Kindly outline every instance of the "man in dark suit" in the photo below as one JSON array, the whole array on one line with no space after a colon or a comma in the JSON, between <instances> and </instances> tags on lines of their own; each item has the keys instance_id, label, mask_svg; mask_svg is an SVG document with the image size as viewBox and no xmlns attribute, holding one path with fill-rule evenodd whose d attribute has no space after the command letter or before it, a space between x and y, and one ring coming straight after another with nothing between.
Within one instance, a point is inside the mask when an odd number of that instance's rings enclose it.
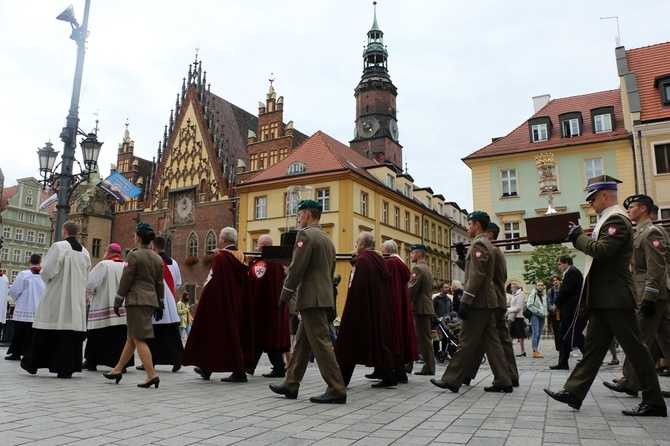
<instances>
[{"instance_id":1,"label":"man in dark suit","mask_svg":"<svg viewBox=\"0 0 670 446\"><path fill-rule=\"evenodd\" d=\"M335 268L336 253L334 244L319 224L323 205L312 200L302 200L298 206L298 223L302 229L297 236L292 259L280 297L279 305L282 310L295 293L296 297L296 310L300 312L301 318L296 335L296 343L287 367L286 378L281 385L270 384L270 388L273 392L284 395L287 399L296 399L301 381L304 375L312 351L322 376L328 387L323 395L309 398L312 403L346 404L346 387L334 353L328 327L327 312L334 304L332 280Z\"/></svg>"},{"instance_id":2,"label":"man in dark suit","mask_svg":"<svg viewBox=\"0 0 670 446\"><path fill-rule=\"evenodd\" d=\"M633 234L632 225L623 208L618 203L617 184L622 182L605 174L589 180L587 200L600 217L591 237L584 235L579 226L571 225L568 237L575 247L587 255L584 277L585 281L584 293L589 314L589 326L585 342L583 360L577 364L564 386L564 390L557 391L543 390L552 398L579 410L598 372L613 337L617 338L639 378L642 392L642 403L635 408L623 410L623 415L636 416L667 416L667 410L660 388L653 360L648 348L643 342L635 311L636 305L635 286L629 264L633 253Z\"/></svg>"},{"instance_id":3,"label":"man in dark suit","mask_svg":"<svg viewBox=\"0 0 670 446\"><path fill-rule=\"evenodd\" d=\"M575 312L578 311L579 299L582 290L583 282L583 277L581 272L574 266L572 257L568 255L562 255L557 260L558 266L563 274L563 279L554 302L554 312L560 315L560 319L559 340L560 340L558 364L549 367L553 370L569 370L569 359L573 344L573 340L578 345L583 347L583 335L577 325L583 329L584 324L574 324L575 330L570 330L573 324Z\"/></svg>"},{"instance_id":4,"label":"man in dark suit","mask_svg":"<svg viewBox=\"0 0 670 446\"><path fill-rule=\"evenodd\" d=\"M669 294L666 285L667 276L666 253L668 245L664 232L661 228L651 223L649 216L654 201L648 195L634 195L624 200L624 206L627 210L629 216L636 225L634 231L634 251L632 261L633 276L636 284L638 305L637 317L644 342L651 349L656 340L665 358L670 358L670 309L668 305ZM618 392L637 395L639 388L639 383L631 362L627 356L622 368L623 377L615 383L607 382L602 383L612 390Z\"/></svg>"},{"instance_id":5,"label":"man in dark suit","mask_svg":"<svg viewBox=\"0 0 670 446\"><path fill-rule=\"evenodd\" d=\"M509 393L513 391L511 374L496 327L494 313L498 306L498 294L494 281L495 262L496 257L495 248L488 239L486 232L491 219L485 212L476 211L468 215L468 233L474 240L465 260L465 285L458 314L462 321L459 345L441 379L431 379L431 383L441 388L458 392L477 353L477 347L481 341L487 356L494 376L493 385L485 388L486 392L502 392Z\"/></svg>"}]
</instances>

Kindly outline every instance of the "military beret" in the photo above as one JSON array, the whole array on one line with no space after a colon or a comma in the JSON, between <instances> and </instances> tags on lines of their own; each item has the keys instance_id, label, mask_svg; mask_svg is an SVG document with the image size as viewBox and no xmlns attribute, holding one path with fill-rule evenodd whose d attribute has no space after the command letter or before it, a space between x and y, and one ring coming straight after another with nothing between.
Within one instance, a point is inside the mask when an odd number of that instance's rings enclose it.
<instances>
[{"instance_id":1,"label":"military beret","mask_svg":"<svg viewBox=\"0 0 670 446\"><path fill-rule=\"evenodd\" d=\"M154 230L148 223L144 222L139 222L136 226L136 232L139 232L140 230L144 230L153 232Z\"/></svg>"},{"instance_id":2,"label":"military beret","mask_svg":"<svg viewBox=\"0 0 670 446\"><path fill-rule=\"evenodd\" d=\"M652 207L651 212L652 213L658 214L659 210L659 206L654 204Z\"/></svg>"},{"instance_id":3,"label":"military beret","mask_svg":"<svg viewBox=\"0 0 670 446\"><path fill-rule=\"evenodd\" d=\"M488 214L486 212L482 211L474 211L469 214L468 213L467 220L469 221L474 219L475 220L488 220L490 223L490 218Z\"/></svg>"},{"instance_id":4,"label":"military beret","mask_svg":"<svg viewBox=\"0 0 670 446\"><path fill-rule=\"evenodd\" d=\"M309 199L307 200L301 200L298 204L298 210L311 209L315 209L322 210L322 204L313 200Z\"/></svg>"},{"instance_id":5,"label":"military beret","mask_svg":"<svg viewBox=\"0 0 670 446\"><path fill-rule=\"evenodd\" d=\"M624 200L623 205L625 209L628 209L630 204L638 202L647 205L649 211L651 212L654 205L652 198L646 195L642 194L639 194L630 196Z\"/></svg>"},{"instance_id":6,"label":"military beret","mask_svg":"<svg viewBox=\"0 0 670 446\"><path fill-rule=\"evenodd\" d=\"M487 231L499 231L500 229L498 225L497 224L493 222L489 222L488 226Z\"/></svg>"},{"instance_id":7,"label":"military beret","mask_svg":"<svg viewBox=\"0 0 670 446\"><path fill-rule=\"evenodd\" d=\"M109 250L115 252L121 253L122 251L121 246L117 243L111 243L108 247Z\"/></svg>"},{"instance_id":8,"label":"military beret","mask_svg":"<svg viewBox=\"0 0 670 446\"><path fill-rule=\"evenodd\" d=\"M618 190L618 184L622 183L622 181L608 175L601 175L592 178L588 180L587 189L588 193L585 199L587 201L597 192L601 190Z\"/></svg>"},{"instance_id":9,"label":"military beret","mask_svg":"<svg viewBox=\"0 0 670 446\"><path fill-rule=\"evenodd\" d=\"M417 244L412 244L410 247L410 252L419 249L426 251L427 251L427 247L423 244L419 243L415 243Z\"/></svg>"}]
</instances>

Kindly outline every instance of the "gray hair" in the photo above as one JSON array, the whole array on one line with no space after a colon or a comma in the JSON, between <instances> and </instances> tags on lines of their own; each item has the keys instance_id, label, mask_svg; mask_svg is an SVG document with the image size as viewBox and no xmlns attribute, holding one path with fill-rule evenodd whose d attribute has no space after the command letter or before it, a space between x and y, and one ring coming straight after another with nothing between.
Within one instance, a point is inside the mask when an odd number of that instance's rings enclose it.
<instances>
[{"instance_id":1,"label":"gray hair","mask_svg":"<svg viewBox=\"0 0 670 446\"><path fill-rule=\"evenodd\" d=\"M266 234L264 234L259 237L257 241L257 247L259 248L265 246L272 246L273 244L273 240L271 236Z\"/></svg>"},{"instance_id":2,"label":"gray hair","mask_svg":"<svg viewBox=\"0 0 670 446\"><path fill-rule=\"evenodd\" d=\"M376 244L376 241L374 236L371 232L364 231L359 234L360 240L366 247L370 247L374 248Z\"/></svg>"},{"instance_id":3,"label":"gray hair","mask_svg":"<svg viewBox=\"0 0 670 446\"><path fill-rule=\"evenodd\" d=\"M235 228L231 227L224 227L221 231L219 235L220 238L229 241L233 243L237 243L238 238L238 234Z\"/></svg>"},{"instance_id":4,"label":"gray hair","mask_svg":"<svg viewBox=\"0 0 670 446\"><path fill-rule=\"evenodd\" d=\"M392 239L386 241L382 243L382 249L386 249L387 250L391 253L393 254L397 254L398 252L398 248L397 243L393 240Z\"/></svg>"}]
</instances>

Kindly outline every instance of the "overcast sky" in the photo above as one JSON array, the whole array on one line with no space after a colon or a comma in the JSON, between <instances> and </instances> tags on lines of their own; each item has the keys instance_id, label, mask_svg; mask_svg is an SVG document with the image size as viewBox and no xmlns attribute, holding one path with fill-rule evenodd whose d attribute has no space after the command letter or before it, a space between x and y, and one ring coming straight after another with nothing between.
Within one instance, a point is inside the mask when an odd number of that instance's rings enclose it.
<instances>
[{"instance_id":1,"label":"overcast sky","mask_svg":"<svg viewBox=\"0 0 670 446\"><path fill-rule=\"evenodd\" d=\"M397 104L400 138L409 172L419 187L427 187L471 211L472 205L470 170L460 159L488 144L492 137L504 136L533 114L531 97L544 94L559 98L618 88L614 53L618 22L599 18L618 15L621 43L628 49L670 41L667 24L670 2L654 0L569 0L564 2L499 0L378 0L377 15L389 53L388 69L398 92ZM189 0L92 0L80 111L80 127L88 132L95 126L96 112L100 119L99 139L105 143L99 160L102 176L108 175L128 120L137 156L152 159L197 47L212 92L256 115L258 101L264 101L271 73L278 96L285 96L285 121L293 120L297 129L310 136L319 129L346 144L353 136L355 113L354 90L362 73L362 53L373 18L372 0ZM16 179L39 175L36 149L49 140L63 153L59 135L68 114L76 59L76 43L69 39L70 25L54 19L70 3L51 0L1 0L0 5L0 84L4 88L0 117L4 135L0 160L6 186L16 184ZM84 0L73 0L78 22L83 20Z\"/></svg>"}]
</instances>

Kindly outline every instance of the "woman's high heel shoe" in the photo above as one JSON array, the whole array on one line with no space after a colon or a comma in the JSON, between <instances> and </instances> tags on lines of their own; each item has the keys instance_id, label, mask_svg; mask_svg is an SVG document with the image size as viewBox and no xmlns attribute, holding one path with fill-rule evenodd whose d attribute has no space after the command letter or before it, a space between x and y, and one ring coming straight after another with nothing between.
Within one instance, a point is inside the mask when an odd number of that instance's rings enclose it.
<instances>
[{"instance_id":1,"label":"woman's high heel shoe","mask_svg":"<svg viewBox=\"0 0 670 446\"><path fill-rule=\"evenodd\" d=\"M522 352L524 353L517 354L516 357L526 357L526 352Z\"/></svg>"},{"instance_id":2,"label":"woman's high heel shoe","mask_svg":"<svg viewBox=\"0 0 670 446\"><path fill-rule=\"evenodd\" d=\"M103 376L106 378L110 380L115 380L115 383L118 384L120 380L121 380L123 376L122 373L118 373L114 374L105 372L104 371Z\"/></svg>"},{"instance_id":3,"label":"woman's high heel shoe","mask_svg":"<svg viewBox=\"0 0 670 446\"><path fill-rule=\"evenodd\" d=\"M149 388L153 385L155 385L155 388L158 388L160 382L160 378L157 376L145 383L141 384L137 384L137 387L144 388Z\"/></svg>"}]
</instances>

